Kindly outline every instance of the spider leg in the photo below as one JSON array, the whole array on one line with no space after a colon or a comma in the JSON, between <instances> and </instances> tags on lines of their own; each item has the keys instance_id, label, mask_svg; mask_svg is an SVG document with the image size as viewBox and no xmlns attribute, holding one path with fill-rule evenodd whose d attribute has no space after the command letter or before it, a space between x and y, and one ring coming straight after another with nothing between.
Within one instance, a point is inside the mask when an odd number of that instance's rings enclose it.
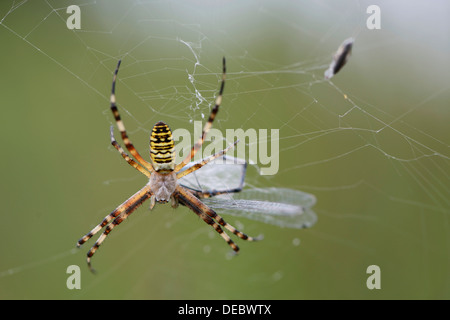
<instances>
[{"instance_id":1,"label":"spider leg","mask_svg":"<svg viewBox=\"0 0 450 320\"><path fill-rule=\"evenodd\" d=\"M177 179L179 179L199 169L210 162L223 155L236 145L239 141L240 140L236 140L233 144L233 145L228 146L226 149L222 150L219 152L204 159L200 162L197 163L193 165L187 169L179 173L177 173Z\"/></svg>"},{"instance_id":2,"label":"spider leg","mask_svg":"<svg viewBox=\"0 0 450 320\"><path fill-rule=\"evenodd\" d=\"M214 220L204 212L199 204L201 202L192 195L187 194L184 190L178 190L179 188L178 186L175 192L178 192L177 195L180 202L189 208L193 211L209 225L213 227L236 253L239 252L239 248L232 240Z\"/></svg>"},{"instance_id":3,"label":"spider leg","mask_svg":"<svg viewBox=\"0 0 450 320\"><path fill-rule=\"evenodd\" d=\"M261 240L261 238L257 238L251 237L241 232L229 224L220 216L194 196L190 191L179 185L178 185L175 191L175 196L178 198L179 202L186 206L196 213L200 217L208 224L212 226L222 237L236 253L239 252L239 248L232 240L223 230L221 226L228 230L240 238L244 240L250 241L254 241Z\"/></svg>"},{"instance_id":4,"label":"spider leg","mask_svg":"<svg viewBox=\"0 0 450 320\"><path fill-rule=\"evenodd\" d=\"M175 171L177 172L194 158L195 155L202 145L207 134L211 128L213 122L221 104L224 88L226 76L226 61L224 56L223 61L223 67L222 80L219 92L219 94L216 99L214 108L211 111L209 118L203 129L201 137L197 141L193 146L191 150L189 155L179 164L175 167Z\"/></svg>"},{"instance_id":5,"label":"spider leg","mask_svg":"<svg viewBox=\"0 0 450 320\"><path fill-rule=\"evenodd\" d=\"M116 217L111 223L107 225L104 231L97 240L94 245L87 254L87 263L90 271L94 273L96 271L92 268L91 261L92 257L106 238L113 228L117 226L122 222L135 210L146 200L151 197L150 187L148 185L142 189L131 198L124 203L126 206L126 210Z\"/></svg>"},{"instance_id":6,"label":"spider leg","mask_svg":"<svg viewBox=\"0 0 450 320\"><path fill-rule=\"evenodd\" d=\"M140 165L126 154L126 153L120 145L119 145L114 136L113 130L113 126L111 126L110 129L111 144L117 149L125 160L133 167L145 175L149 178L150 178L151 174L147 171Z\"/></svg>"},{"instance_id":7,"label":"spider leg","mask_svg":"<svg viewBox=\"0 0 450 320\"><path fill-rule=\"evenodd\" d=\"M137 161L141 164L148 170L151 172L154 170L151 164L142 158L142 157L135 148L128 136L124 125L116 105L115 87L118 71L122 60L119 60L113 77L112 88L110 100L110 107L115 119L123 140L126 148Z\"/></svg>"},{"instance_id":8,"label":"spider leg","mask_svg":"<svg viewBox=\"0 0 450 320\"><path fill-rule=\"evenodd\" d=\"M189 189L190 192L196 197L200 199L208 198L219 195L233 193L237 193L242 191L242 187L234 188L235 189L219 190L214 190L202 191L196 190L186 186L182 186L185 188Z\"/></svg>"},{"instance_id":9,"label":"spider leg","mask_svg":"<svg viewBox=\"0 0 450 320\"><path fill-rule=\"evenodd\" d=\"M151 196L151 188L147 185L140 190L119 206L113 211L103 219L103 221L95 227L88 233L77 241L77 247L80 247L93 236L97 233L112 220L117 217L123 213L130 213L136 209L143 202Z\"/></svg>"}]
</instances>

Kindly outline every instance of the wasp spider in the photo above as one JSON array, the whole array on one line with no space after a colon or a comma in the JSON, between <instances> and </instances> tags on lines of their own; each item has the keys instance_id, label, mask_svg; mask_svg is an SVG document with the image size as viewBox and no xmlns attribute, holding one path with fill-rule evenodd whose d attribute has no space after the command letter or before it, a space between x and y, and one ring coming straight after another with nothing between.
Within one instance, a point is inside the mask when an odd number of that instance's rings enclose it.
<instances>
[{"instance_id":1,"label":"wasp spider","mask_svg":"<svg viewBox=\"0 0 450 320\"><path fill-rule=\"evenodd\" d=\"M104 231L87 254L87 264L92 272L91 258L112 230L123 221L146 200L150 199L150 210L157 202L163 204L170 202L172 207L176 208L179 203L189 208L209 225L215 229L235 252L239 251L238 247L224 231L222 227L244 240L253 241L261 239L248 236L229 224L213 210L198 199L218 194L209 192L201 192L190 190L178 184L178 179L191 173L205 165L209 162L223 155L239 141L219 152L202 160L186 169L181 171L193 158L202 145L208 132L211 127L221 104L225 81L226 69L225 58L223 58L223 72L220 90L208 120L203 129L201 136L192 147L190 152L180 164L175 165L175 148L170 128L163 122L159 122L154 125L150 138L150 153L151 163L144 160L130 141L116 105L115 86L118 72L121 61L119 61L113 77L112 90L110 99L111 109L126 148L134 159L129 156L114 138L112 125L110 131L111 143L128 163L147 177L149 181L146 185L104 218L102 222L95 227L78 241L77 246L79 247L106 226ZM229 190L220 193L235 192L240 190Z\"/></svg>"}]
</instances>

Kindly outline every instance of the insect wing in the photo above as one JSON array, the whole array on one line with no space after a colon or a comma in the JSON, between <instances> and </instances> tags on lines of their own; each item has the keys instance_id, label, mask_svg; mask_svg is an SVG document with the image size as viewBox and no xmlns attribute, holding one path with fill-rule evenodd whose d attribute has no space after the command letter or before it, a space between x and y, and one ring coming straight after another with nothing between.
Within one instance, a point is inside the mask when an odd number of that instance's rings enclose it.
<instances>
[{"instance_id":1,"label":"insect wing","mask_svg":"<svg viewBox=\"0 0 450 320\"><path fill-rule=\"evenodd\" d=\"M317 220L317 216L311 208L316 203L316 199L314 195L291 189L271 187L273 188L259 188L247 189L237 193L230 193L202 200L209 206L222 214L227 214L259 221L281 227L295 228L297 229L308 228L314 225Z\"/></svg>"},{"instance_id":2,"label":"insect wing","mask_svg":"<svg viewBox=\"0 0 450 320\"><path fill-rule=\"evenodd\" d=\"M211 162L199 169L179 179L179 183L185 187L198 191L222 191L231 190L243 187L246 171L247 164L245 160L228 156L223 156ZM185 166L181 172L196 164L194 163L190 163Z\"/></svg>"},{"instance_id":3,"label":"insect wing","mask_svg":"<svg viewBox=\"0 0 450 320\"><path fill-rule=\"evenodd\" d=\"M298 229L311 227L317 222L317 216L312 208L316 202L315 196L298 190L270 187L272 188L255 188L245 189L239 192L227 193L208 198L203 198L202 202L221 213L251 219L278 226ZM179 180L180 184L190 189L198 191L222 191L239 189L243 188L247 165L245 160L228 156L224 156L211 162ZM182 168L185 170L196 163L191 163Z\"/></svg>"}]
</instances>

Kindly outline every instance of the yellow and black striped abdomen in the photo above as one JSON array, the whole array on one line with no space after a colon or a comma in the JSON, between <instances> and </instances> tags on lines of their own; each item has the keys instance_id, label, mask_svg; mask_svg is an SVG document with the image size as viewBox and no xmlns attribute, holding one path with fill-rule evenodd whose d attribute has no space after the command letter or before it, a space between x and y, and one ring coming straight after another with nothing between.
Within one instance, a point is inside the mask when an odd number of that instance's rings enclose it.
<instances>
[{"instance_id":1,"label":"yellow and black striped abdomen","mask_svg":"<svg viewBox=\"0 0 450 320\"><path fill-rule=\"evenodd\" d=\"M160 172L169 172L174 170L175 166L175 149L171 129L163 122L159 122L154 125L150 138L150 154L153 164L155 171Z\"/></svg>"}]
</instances>

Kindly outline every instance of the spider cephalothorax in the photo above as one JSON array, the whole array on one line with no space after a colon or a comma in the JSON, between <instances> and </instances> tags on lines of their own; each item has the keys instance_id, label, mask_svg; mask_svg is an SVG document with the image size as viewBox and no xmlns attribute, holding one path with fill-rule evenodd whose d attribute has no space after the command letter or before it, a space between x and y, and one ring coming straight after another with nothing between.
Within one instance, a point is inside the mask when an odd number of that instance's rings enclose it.
<instances>
[{"instance_id":1,"label":"spider cephalothorax","mask_svg":"<svg viewBox=\"0 0 450 320\"><path fill-rule=\"evenodd\" d=\"M235 252L239 251L238 247L224 231L222 227L244 240L253 241L258 240L258 238L249 237L226 222L213 210L203 203L200 199L220 194L216 192L194 192L178 184L179 179L199 169L211 161L225 154L230 148L234 146L237 142L223 150L202 160L182 170L193 158L204 142L206 135L210 129L221 104L225 81L226 66L224 57L221 86L213 108L207 122L204 127L201 136L193 146L187 157L179 164L175 165L175 148L170 128L163 122L159 122L154 125L150 138L150 154L151 162L144 160L130 141L116 105L115 88L117 76L121 61L119 61L113 77L111 97L111 109L126 148L134 158L130 157L117 142L114 137L112 125L110 131L111 143L128 163L143 174L148 177L149 181L146 185L104 218L102 222L95 227L78 241L77 246L79 247L106 226L105 230L87 254L87 262L92 272L91 258L113 228L118 225L145 201L150 199L150 210L154 207L156 202L164 204L170 201L174 208L180 203L193 211L208 224L216 230ZM239 192L240 188L219 192L222 193Z\"/></svg>"},{"instance_id":2,"label":"spider cephalothorax","mask_svg":"<svg viewBox=\"0 0 450 320\"><path fill-rule=\"evenodd\" d=\"M173 194L176 188L177 184L177 180L176 173L172 171L173 172L162 173L156 172L152 174L149 180L149 185L152 192L151 201L151 208L153 208L155 202L162 203L166 203L172 199L172 206L176 207L176 202L173 198Z\"/></svg>"}]
</instances>

